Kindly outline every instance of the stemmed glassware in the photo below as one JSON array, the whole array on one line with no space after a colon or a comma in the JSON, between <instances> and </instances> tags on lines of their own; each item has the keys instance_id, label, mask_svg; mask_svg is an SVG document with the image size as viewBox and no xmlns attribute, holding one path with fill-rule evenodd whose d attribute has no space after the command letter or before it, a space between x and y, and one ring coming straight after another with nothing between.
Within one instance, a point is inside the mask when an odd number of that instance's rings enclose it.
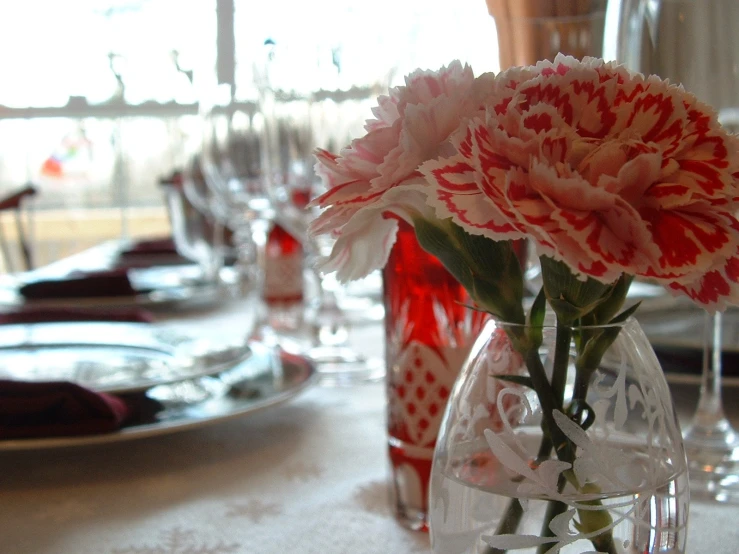
<instances>
[{"instance_id":1,"label":"stemmed glassware","mask_svg":"<svg viewBox=\"0 0 739 554\"><path fill-rule=\"evenodd\" d=\"M303 312L296 317L272 317L276 308L260 302L255 326L250 338L306 355L315 363L323 383L342 384L378 379L384 375L384 365L381 360L367 359L348 346L350 322L337 302L335 281L318 272L317 260L325 253L325 245L308 236L307 227L315 214L307 205L320 183L315 174L313 151L318 144L313 123L315 113L312 92L276 86L272 81L273 43L268 40L265 59L255 63L254 76L258 97L254 102L236 101L234 87L222 85L214 88L201 103L203 130L201 165L208 188L210 212L233 232L235 246L253 290L264 291L268 254L267 238L276 224L300 242L305 253L305 267L310 271L313 293Z\"/></svg>"},{"instance_id":2,"label":"stemmed glassware","mask_svg":"<svg viewBox=\"0 0 739 554\"><path fill-rule=\"evenodd\" d=\"M280 90L267 78L259 85L271 151L272 171L267 186L279 223L302 243L306 253L306 266L310 271L316 286L315 295L306 315L306 324L309 342L305 353L316 363L323 383L348 384L359 381L376 380L384 375L384 365L381 360L368 359L348 346L351 322L339 304L337 296L339 284L329 275L323 275L318 266L319 260L330 248L323 237L317 238L309 235L308 226L317 213L308 206L308 201L319 193L320 181L314 171L314 150L319 144L317 133L317 122L320 118L320 110L312 90Z\"/></svg>"},{"instance_id":3,"label":"stemmed glassware","mask_svg":"<svg viewBox=\"0 0 739 554\"><path fill-rule=\"evenodd\" d=\"M724 331L721 312L711 316L706 314L705 321L704 348L702 366L701 391L697 409L684 437L689 462L691 489L696 497L704 497L723 502L739 500L739 438L724 413L722 398L722 347Z\"/></svg>"},{"instance_id":4,"label":"stemmed glassware","mask_svg":"<svg viewBox=\"0 0 739 554\"><path fill-rule=\"evenodd\" d=\"M264 122L255 102L235 102L231 86L219 86L212 88L201 102L202 137L203 143L199 158L199 165L207 191L200 190L199 199L206 203L212 216L232 233L232 241L238 256L237 266L247 289L261 290L264 273L264 250L268 228L274 217L274 210L267 191L263 138Z\"/></svg>"},{"instance_id":5,"label":"stemmed glassware","mask_svg":"<svg viewBox=\"0 0 739 554\"><path fill-rule=\"evenodd\" d=\"M739 132L739 36L735 33L739 20L739 3L735 0L622 0L610 6L609 18L617 18L612 29L617 29L615 58L632 69L647 74L655 74L681 84L700 99L718 110L719 121L732 132ZM723 328L721 313L711 316L706 314L704 349L700 397L697 410L684 438L690 469L691 490L692 496L720 501L736 501L739 497L739 439L724 414L721 397L721 368Z\"/></svg>"}]
</instances>

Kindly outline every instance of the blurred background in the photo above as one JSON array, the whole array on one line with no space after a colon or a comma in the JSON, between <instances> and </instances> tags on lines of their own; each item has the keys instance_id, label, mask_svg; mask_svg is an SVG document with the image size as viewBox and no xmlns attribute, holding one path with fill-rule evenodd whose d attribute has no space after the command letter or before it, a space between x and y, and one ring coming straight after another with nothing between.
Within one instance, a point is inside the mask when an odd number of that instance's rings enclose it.
<instances>
[{"instance_id":1,"label":"blurred background","mask_svg":"<svg viewBox=\"0 0 739 554\"><path fill-rule=\"evenodd\" d=\"M39 189L32 202L33 239L36 265L43 265L107 239L168 234L169 222L159 180L184 166L202 144L199 103L205 89L216 83L230 86L234 100L247 103L256 99L258 74L265 55L265 40L280 54L271 71L272 84L283 90L325 91L329 99L352 90L370 90L402 83L403 76L417 67L437 69L455 58L471 64L476 73L499 70L496 28L484 2L427 0L356 2L337 0L272 0L200 0L192 3L175 0L29 0L5 7L0 23L0 71L4 77L0 93L0 196L31 182ZM370 103L358 103L356 122L371 116ZM15 227L12 219L1 221L6 236L12 241Z\"/></svg>"}]
</instances>

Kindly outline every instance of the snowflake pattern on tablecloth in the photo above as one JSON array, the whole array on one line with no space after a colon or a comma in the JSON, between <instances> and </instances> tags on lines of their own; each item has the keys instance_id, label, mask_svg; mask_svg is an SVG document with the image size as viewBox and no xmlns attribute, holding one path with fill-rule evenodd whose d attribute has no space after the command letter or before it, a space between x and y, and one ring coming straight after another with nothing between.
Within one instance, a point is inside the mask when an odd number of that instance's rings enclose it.
<instances>
[{"instance_id":1,"label":"snowflake pattern on tablecloth","mask_svg":"<svg viewBox=\"0 0 739 554\"><path fill-rule=\"evenodd\" d=\"M231 503L227 507L226 517L242 517L248 519L254 523L260 523L265 517L282 515L282 505L278 503L264 501L258 498L254 498L242 503Z\"/></svg>"},{"instance_id":2,"label":"snowflake pattern on tablecloth","mask_svg":"<svg viewBox=\"0 0 739 554\"><path fill-rule=\"evenodd\" d=\"M113 550L113 554L227 554L236 553L241 545L233 543L229 544L219 541L208 545L198 538L198 534L192 530L185 530L180 527L175 527L161 533L162 537L159 543L153 546L130 546Z\"/></svg>"},{"instance_id":3,"label":"snowflake pattern on tablecloth","mask_svg":"<svg viewBox=\"0 0 739 554\"><path fill-rule=\"evenodd\" d=\"M300 481L307 482L315 479L319 479L325 470L320 465L313 463L300 461L289 464L285 467L284 472L287 478L292 481Z\"/></svg>"}]
</instances>

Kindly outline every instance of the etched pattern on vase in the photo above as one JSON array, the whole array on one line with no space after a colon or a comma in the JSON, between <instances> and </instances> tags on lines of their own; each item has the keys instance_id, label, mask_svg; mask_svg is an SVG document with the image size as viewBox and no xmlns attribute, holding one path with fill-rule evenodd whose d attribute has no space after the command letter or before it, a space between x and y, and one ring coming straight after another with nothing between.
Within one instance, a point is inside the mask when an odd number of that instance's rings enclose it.
<instances>
[{"instance_id":1,"label":"etched pattern on vase","mask_svg":"<svg viewBox=\"0 0 739 554\"><path fill-rule=\"evenodd\" d=\"M520 357L506 342L505 333L494 333L484 348L498 357L475 354L478 369L492 385L468 387L475 392L484 391L484 397L459 404L455 419L447 431L448 435L468 444L476 437L484 437L485 446L472 463L457 463L451 481L465 482L503 498L517 498L526 513L551 501L561 502L566 508L547 523L551 536L545 537L537 530L515 534L495 533L504 512L482 502L472 502L468 510L461 509L458 499L450 499L449 481L432 493L432 521L442 521L446 532L436 538L442 547L434 552L473 553L480 540L488 547L502 550L534 552L538 547L549 554L595 551L589 540L628 525L630 537L616 540L617 552L682 552L688 509L685 458L680 433L664 379L649 373L632 370L639 357L618 342L609 350L607 369L598 368L591 379L587 402L595 417L593 425L584 429L564 413L556 409L552 414L555 424L575 448L575 460L571 463L555 457L536 463L538 442L532 440L532 431L541 427L542 412L536 395L529 389L494 376L515 374L521 368ZM673 522L655 521L655 514L667 502L674 504ZM604 517L590 516L597 524L585 529L582 523L583 513L594 514L603 513ZM662 540L667 549L651 550L649 543ZM638 435L633 432L637 426L644 429Z\"/></svg>"}]
</instances>

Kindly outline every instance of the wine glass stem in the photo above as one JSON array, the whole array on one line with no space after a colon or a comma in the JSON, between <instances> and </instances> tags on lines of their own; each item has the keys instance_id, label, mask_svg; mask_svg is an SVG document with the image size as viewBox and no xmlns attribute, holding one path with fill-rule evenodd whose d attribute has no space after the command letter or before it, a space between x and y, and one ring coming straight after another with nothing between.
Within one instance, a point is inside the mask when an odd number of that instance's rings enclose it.
<instances>
[{"instance_id":1,"label":"wine glass stem","mask_svg":"<svg viewBox=\"0 0 739 554\"><path fill-rule=\"evenodd\" d=\"M721 356L722 348L722 314L718 312L711 317L706 313L706 325L705 342L701 388L700 403L698 413L703 415L711 421L716 421L724 418L721 394L722 362Z\"/></svg>"}]
</instances>

